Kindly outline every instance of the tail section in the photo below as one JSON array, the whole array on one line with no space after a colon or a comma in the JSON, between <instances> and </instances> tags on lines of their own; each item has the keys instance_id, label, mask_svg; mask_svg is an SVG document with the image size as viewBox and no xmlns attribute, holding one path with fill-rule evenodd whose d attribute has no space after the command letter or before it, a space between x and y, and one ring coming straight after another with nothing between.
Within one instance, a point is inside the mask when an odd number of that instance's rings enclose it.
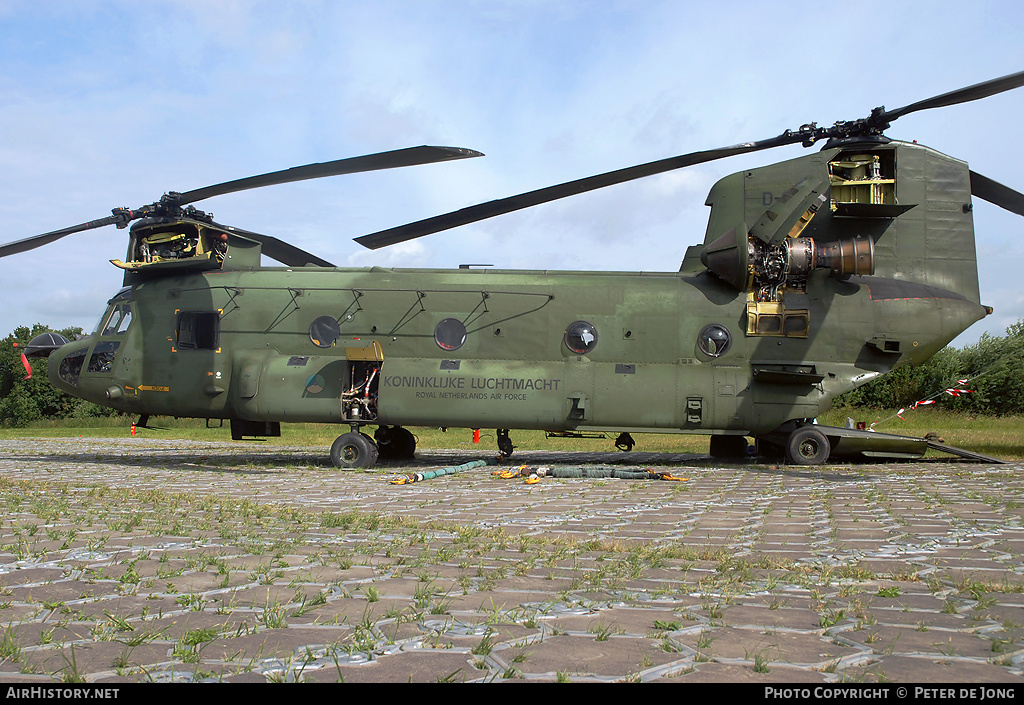
<instances>
[{"instance_id":1,"label":"tail section","mask_svg":"<svg viewBox=\"0 0 1024 705\"><path fill-rule=\"evenodd\" d=\"M971 197L971 173L966 163L919 145L899 142L860 142L830 148L817 153L726 177L713 187L707 202L713 208L702 252L721 250L721 238L731 230L751 234L751 240L777 244L798 228L800 237L812 238L822 250L827 243L850 242L869 238L873 244L874 276L949 291L980 304ZM695 252L689 254L683 268L696 265ZM726 278L738 283L739 277L734 274ZM739 262L741 268L747 265L746 259ZM823 204L817 208L815 198Z\"/></svg>"}]
</instances>

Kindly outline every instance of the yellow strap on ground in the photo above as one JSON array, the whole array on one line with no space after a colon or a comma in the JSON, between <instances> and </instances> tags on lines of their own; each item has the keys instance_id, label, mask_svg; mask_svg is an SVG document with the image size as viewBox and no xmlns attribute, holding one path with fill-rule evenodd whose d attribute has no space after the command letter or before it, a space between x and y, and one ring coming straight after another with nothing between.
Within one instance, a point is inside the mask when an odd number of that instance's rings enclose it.
<instances>
[{"instance_id":1,"label":"yellow strap on ground","mask_svg":"<svg viewBox=\"0 0 1024 705\"><path fill-rule=\"evenodd\" d=\"M529 477L525 480L525 484L535 484L539 483L541 478L534 476L530 477Z\"/></svg>"}]
</instances>

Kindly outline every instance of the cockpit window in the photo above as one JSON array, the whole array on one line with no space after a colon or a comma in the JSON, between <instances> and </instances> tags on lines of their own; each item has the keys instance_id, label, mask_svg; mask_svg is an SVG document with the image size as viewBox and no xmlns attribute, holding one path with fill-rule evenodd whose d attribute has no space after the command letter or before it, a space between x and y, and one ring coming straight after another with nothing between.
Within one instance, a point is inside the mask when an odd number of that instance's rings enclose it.
<instances>
[{"instance_id":1,"label":"cockpit window","mask_svg":"<svg viewBox=\"0 0 1024 705\"><path fill-rule=\"evenodd\" d=\"M77 386L79 378L81 373L87 350L86 348L80 348L66 355L62 360L59 366L58 375L67 383Z\"/></svg>"},{"instance_id":2,"label":"cockpit window","mask_svg":"<svg viewBox=\"0 0 1024 705\"><path fill-rule=\"evenodd\" d=\"M108 307L99 320L93 334L106 335L118 335L123 334L127 331L132 319L131 303L132 299L132 287L125 287L108 301Z\"/></svg>"},{"instance_id":3,"label":"cockpit window","mask_svg":"<svg viewBox=\"0 0 1024 705\"><path fill-rule=\"evenodd\" d=\"M122 304L113 307L106 319L99 332L102 335L120 335L126 332L132 320L131 304Z\"/></svg>"},{"instance_id":4,"label":"cockpit window","mask_svg":"<svg viewBox=\"0 0 1024 705\"><path fill-rule=\"evenodd\" d=\"M96 343L88 367L88 372L97 373L109 373L112 368L116 353L120 345L120 342L114 341L101 341Z\"/></svg>"}]
</instances>

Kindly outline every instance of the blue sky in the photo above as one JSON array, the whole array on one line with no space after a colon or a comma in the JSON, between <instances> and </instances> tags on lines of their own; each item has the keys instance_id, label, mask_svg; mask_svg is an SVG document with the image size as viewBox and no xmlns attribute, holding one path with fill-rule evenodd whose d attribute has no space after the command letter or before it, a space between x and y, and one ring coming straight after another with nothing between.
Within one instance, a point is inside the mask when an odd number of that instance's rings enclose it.
<instances>
[{"instance_id":1,"label":"blue sky","mask_svg":"<svg viewBox=\"0 0 1024 705\"><path fill-rule=\"evenodd\" d=\"M914 2L843 4L587 0L303 2L181 0L113 2L0 1L0 243L106 216L112 207L150 204L168 189L181 191L288 167L422 144L454 145L483 151L485 158L298 183L223 196L197 204L222 222L280 237L342 266L453 266L479 261L510 268L676 271L687 245L703 241L709 186L726 174L805 153L800 145L724 160L576 197L374 252L354 244L350 238L471 204L664 157L771 137L814 120L820 125L866 116L878 104L891 108L1024 69L1024 6L1017 2ZM108 260L125 256L125 232L109 228L67 237L58 244L0 260L5 305L0 308L0 335L31 323L90 328L122 278ZM1022 191L1024 88L979 102L906 116L887 132L893 138L918 141L969 162L975 170ZM1024 315L1024 292L1017 286L1024 266L1023 220L980 201L974 209L984 302L997 311L956 341L972 343L985 331L999 334Z\"/></svg>"}]
</instances>

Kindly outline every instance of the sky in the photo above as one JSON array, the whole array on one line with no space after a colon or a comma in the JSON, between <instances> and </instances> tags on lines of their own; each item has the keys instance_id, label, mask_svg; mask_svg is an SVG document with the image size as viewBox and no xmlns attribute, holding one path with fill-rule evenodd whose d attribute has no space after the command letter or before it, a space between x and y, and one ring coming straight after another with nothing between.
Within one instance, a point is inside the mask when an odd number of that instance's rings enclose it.
<instances>
[{"instance_id":1,"label":"sky","mask_svg":"<svg viewBox=\"0 0 1024 705\"><path fill-rule=\"evenodd\" d=\"M656 159L768 138L812 121L822 125L865 117L879 104L892 108L1024 69L1024 5L1016 1L815 3L652 0L398 0L261 2L256 0L0 1L0 243L108 216L112 207L137 207L156 201L164 191L182 191L284 168L424 144L465 147L485 153L481 158L315 180L220 196L197 204L220 222L282 238L340 266L455 267L463 263L489 263L501 268L676 271L687 246L703 242L708 188L729 173L806 154L800 145L726 159L593 192L373 252L351 238L466 206ZM109 260L126 256L126 232L109 227L69 236L52 245L0 260L0 337L20 325L91 328L123 278ZM1023 88L973 103L907 115L886 131L894 139L914 140L969 162L974 170L1024 192ZM983 302L996 311L954 341L961 347L1024 318L1024 219L977 200L974 213Z\"/></svg>"}]
</instances>

